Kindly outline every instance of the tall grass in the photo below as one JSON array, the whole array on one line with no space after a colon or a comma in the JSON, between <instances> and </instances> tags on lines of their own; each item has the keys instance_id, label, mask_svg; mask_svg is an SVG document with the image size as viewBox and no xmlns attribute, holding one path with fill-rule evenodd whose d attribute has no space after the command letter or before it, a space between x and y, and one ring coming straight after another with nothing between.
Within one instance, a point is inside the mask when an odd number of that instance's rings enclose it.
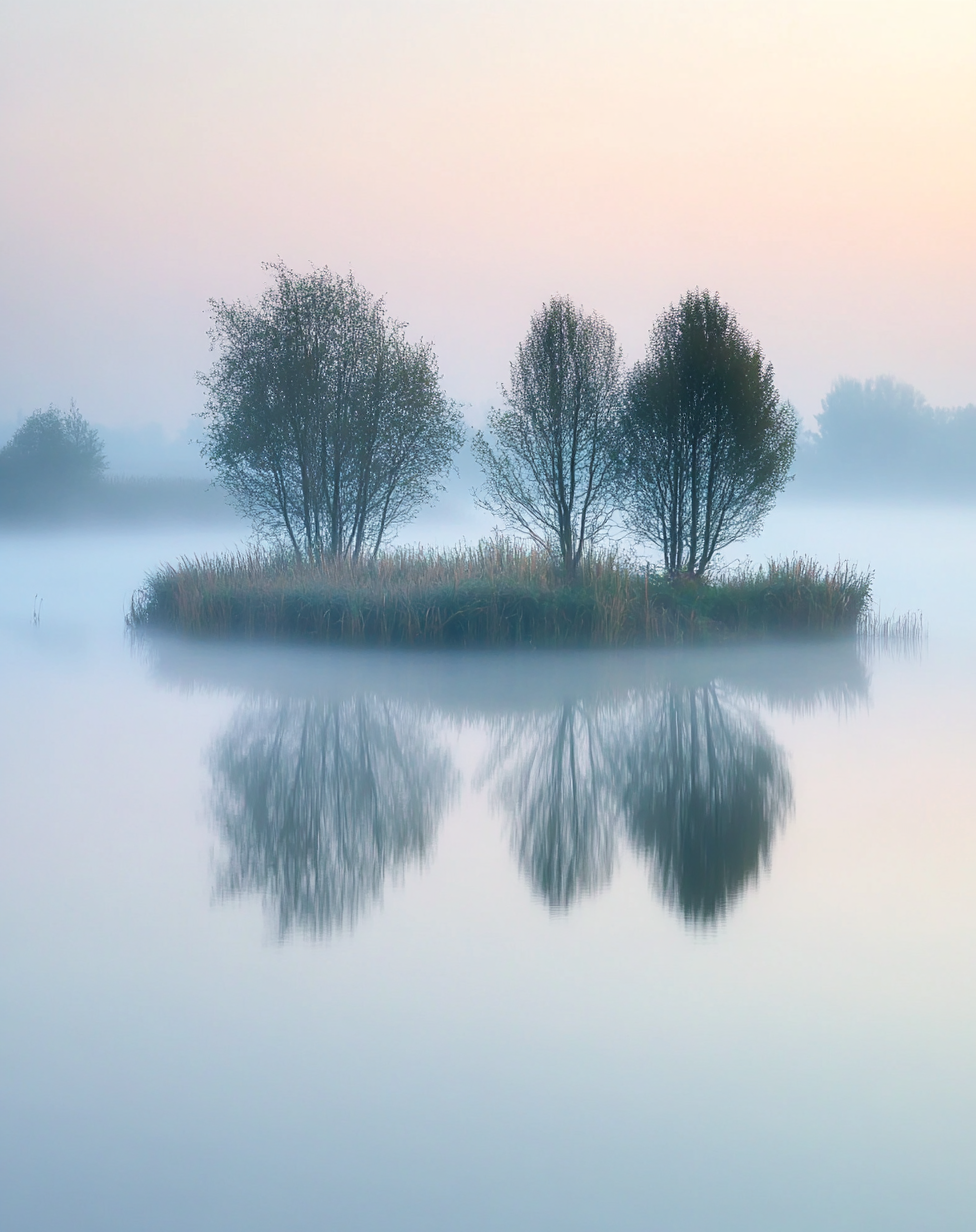
<instances>
[{"instance_id":1,"label":"tall grass","mask_svg":"<svg viewBox=\"0 0 976 1232\"><path fill-rule=\"evenodd\" d=\"M186 558L151 575L131 604L131 626L168 628L199 635L285 638L384 645L622 645L703 640L733 635L854 633L870 595L871 577L844 564L829 570L806 558L777 561L705 582L675 581L610 552L594 553L583 561L574 579L564 577L546 554L503 538L446 551L401 548L368 562L328 561L313 566L296 562L292 555L258 548L224 556Z\"/></svg>"},{"instance_id":2,"label":"tall grass","mask_svg":"<svg viewBox=\"0 0 976 1232\"><path fill-rule=\"evenodd\" d=\"M865 610L856 628L857 640L865 651L880 651L887 655L893 654L910 658L918 657L927 645L928 631L921 612L911 612L896 616L884 616L879 612Z\"/></svg>"}]
</instances>

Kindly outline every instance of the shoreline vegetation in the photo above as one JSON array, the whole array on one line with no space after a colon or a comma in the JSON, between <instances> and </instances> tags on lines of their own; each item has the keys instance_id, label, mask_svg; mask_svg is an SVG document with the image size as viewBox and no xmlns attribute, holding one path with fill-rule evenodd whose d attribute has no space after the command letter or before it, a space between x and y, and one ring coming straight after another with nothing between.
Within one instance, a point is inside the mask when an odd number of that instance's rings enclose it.
<instances>
[{"instance_id":1,"label":"shoreline vegetation","mask_svg":"<svg viewBox=\"0 0 976 1232\"><path fill-rule=\"evenodd\" d=\"M133 598L127 624L135 630L166 630L190 635L368 645L425 647L580 646L607 647L696 643L777 635L815 637L853 635L868 625L872 575L843 562L830 569L802 556L715 574L711 579L675 579L610 551L591 551L570 580L545 552L502 537L448 550L406 548L382 553L370 560L328 559L316 565L298 561L292 552L257 547L233 554L185 559L154 572Z\"/></svg>"}]
</instances>

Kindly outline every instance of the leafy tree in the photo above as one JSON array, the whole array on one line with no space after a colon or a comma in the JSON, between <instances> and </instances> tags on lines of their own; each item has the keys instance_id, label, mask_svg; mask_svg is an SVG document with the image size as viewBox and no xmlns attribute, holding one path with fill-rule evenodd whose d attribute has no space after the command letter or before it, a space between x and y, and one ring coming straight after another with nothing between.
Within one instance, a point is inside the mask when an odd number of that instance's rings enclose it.
<instances>
[{"instance_id":1,"label":"leafy tree","mask_svg":"<svg viewBox=\"0 0 976 1232\"><path fill-rule=\"evenodd\" d=\"M636 365L628 380L621 438L627 473L625 520L637 538L660 547L668 574L702 577L717 552L758 529L789 477L798 426L792 408L779 400L772 369L759 347L718 297L695 289L663 313L652 330L644 360Z\"/></svg>"},{"instance_id":2,"label":"leafy tree","mask_svg":"<svg viewBox=\"0 0 976 1232\"><path fill-rule=\"evenodd\" d=\"M511 385L502 391L506 407L492 410L487 424L496 444L494 450L483 432L477 433L472 447L487 480L477 502L552 554L572 576L588 546L600 537L614 511L617 469L615 449L621 385L621 354L611 326L597 314L586 315L567 298L554 298L535 316L511 366Z\"/></svg>"},{"instance_id":3,"label":"leafy tree","mask_svg":"<svg viewBox=\"0 0 976 1232\"><path fill-rule=\"evenodd\" d=\"M0 505L11 510L43 510L62 504L73 496L88 489L102 477L106 467L103 446L98 433L83 417L72 402L67 412L51 406L46 410L37 410L27 418L0 452Z\"/></svg>"},{"instance_id":4,"label":"leafy tree","mask_svg":"<svg viewBox=\"0 0 976 1232\"><path fill-rule=\"evenodd\" d=\"M220 353L211 373L200 378L208 391L205 454L241 509L260 529L288 539L297 554L310 560L376 553L388 532L413 517L438 486L437 480L463 442L460 411L442 394L436 360L429 344L409 344L402 324L389 317L384 305L349 276L343 279L323 268L301 276L279 263L267 266L274 279L256 307L213 300L212 344Z\"/></svg>"}]
</instances>

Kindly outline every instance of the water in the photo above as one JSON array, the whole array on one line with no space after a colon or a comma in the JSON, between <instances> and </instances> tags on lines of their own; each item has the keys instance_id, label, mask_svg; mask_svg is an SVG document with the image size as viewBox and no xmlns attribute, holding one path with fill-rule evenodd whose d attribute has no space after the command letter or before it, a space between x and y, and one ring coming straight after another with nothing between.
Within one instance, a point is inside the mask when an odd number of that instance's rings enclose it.
<instances>
[{"instance_id":1,"label":"water","mask_svg":"<svg viewBox=\"0 0 976 1232\"><path fill-rule=\"evenodd\" d=\"M795 549L871 561L884 610L924 608L931 638L920 654L859 656L850 646L814 646L617 654L418 655L127 642L121 620L130 591L155 562L221 545L217 531L0 538L0 1226L6 1230L511 1229L969 1230L976 1221L976 980L973 646L963 610L976 553L976 514L944 511L784 510L748 554Z\"/></svg>"}]
</instances>

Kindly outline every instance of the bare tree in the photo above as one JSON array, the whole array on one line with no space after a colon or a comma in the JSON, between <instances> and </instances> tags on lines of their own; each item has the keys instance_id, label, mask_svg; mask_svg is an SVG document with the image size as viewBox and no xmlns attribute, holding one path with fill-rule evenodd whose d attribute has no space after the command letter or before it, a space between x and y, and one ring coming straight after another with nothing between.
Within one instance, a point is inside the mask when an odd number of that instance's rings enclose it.
<instances>
[{"instance_id":1,"label":"bare tree","mask_svg":"<svg viewBox=\"0 0 976 1232\"><path fill-rule=\"evenodd\" d=\"M412 518L439 485L437 480L463 442L460 411L443 396L435 357L429 344L409 344L402 324L389 317L384 306L350 276L342 279L324 268L301 276L279 263L267 266L274 279L257 306L211 301L214 321L210 340L220 354L210 374L200 377L208 392L205 454L240 507L264 531L287 537L297 554L311 560L376 553L388 532Z\"/></svg>"},{"instance_id":2,"label":"bare tree","mask_svg":"<svg viewBox=\"0 0 976 1232\"><path fill-rule=\"evenodd\" d=\"M621 355L611 326L597 314L586 315L567 298L554 298L536 315L511 367L511 385L502 391L506 407L492 410L487 423L497 448L492 448L484 433L477 433L472 447L486 477L477 503L550 552L572 576L587 548L600 537L615 509L616 436L621 386Z\"/></svg>"},{"instance_id":3,"label":"bare tree","mask_svg":"<svg viewBox=\"0 0 976 1232\"><path fill-rule=\"evenodd\" d=\"M652 331L644 361L637 363L628 380L621 436L628 477L625 520L636 537L660 547L668 574L701 577L719 550L757 530L787 481L794 454L797 425L793 408L779 400L772 369L761 350L718 297L696 289L662 314Z\"/></svg>"}]
</instances>

